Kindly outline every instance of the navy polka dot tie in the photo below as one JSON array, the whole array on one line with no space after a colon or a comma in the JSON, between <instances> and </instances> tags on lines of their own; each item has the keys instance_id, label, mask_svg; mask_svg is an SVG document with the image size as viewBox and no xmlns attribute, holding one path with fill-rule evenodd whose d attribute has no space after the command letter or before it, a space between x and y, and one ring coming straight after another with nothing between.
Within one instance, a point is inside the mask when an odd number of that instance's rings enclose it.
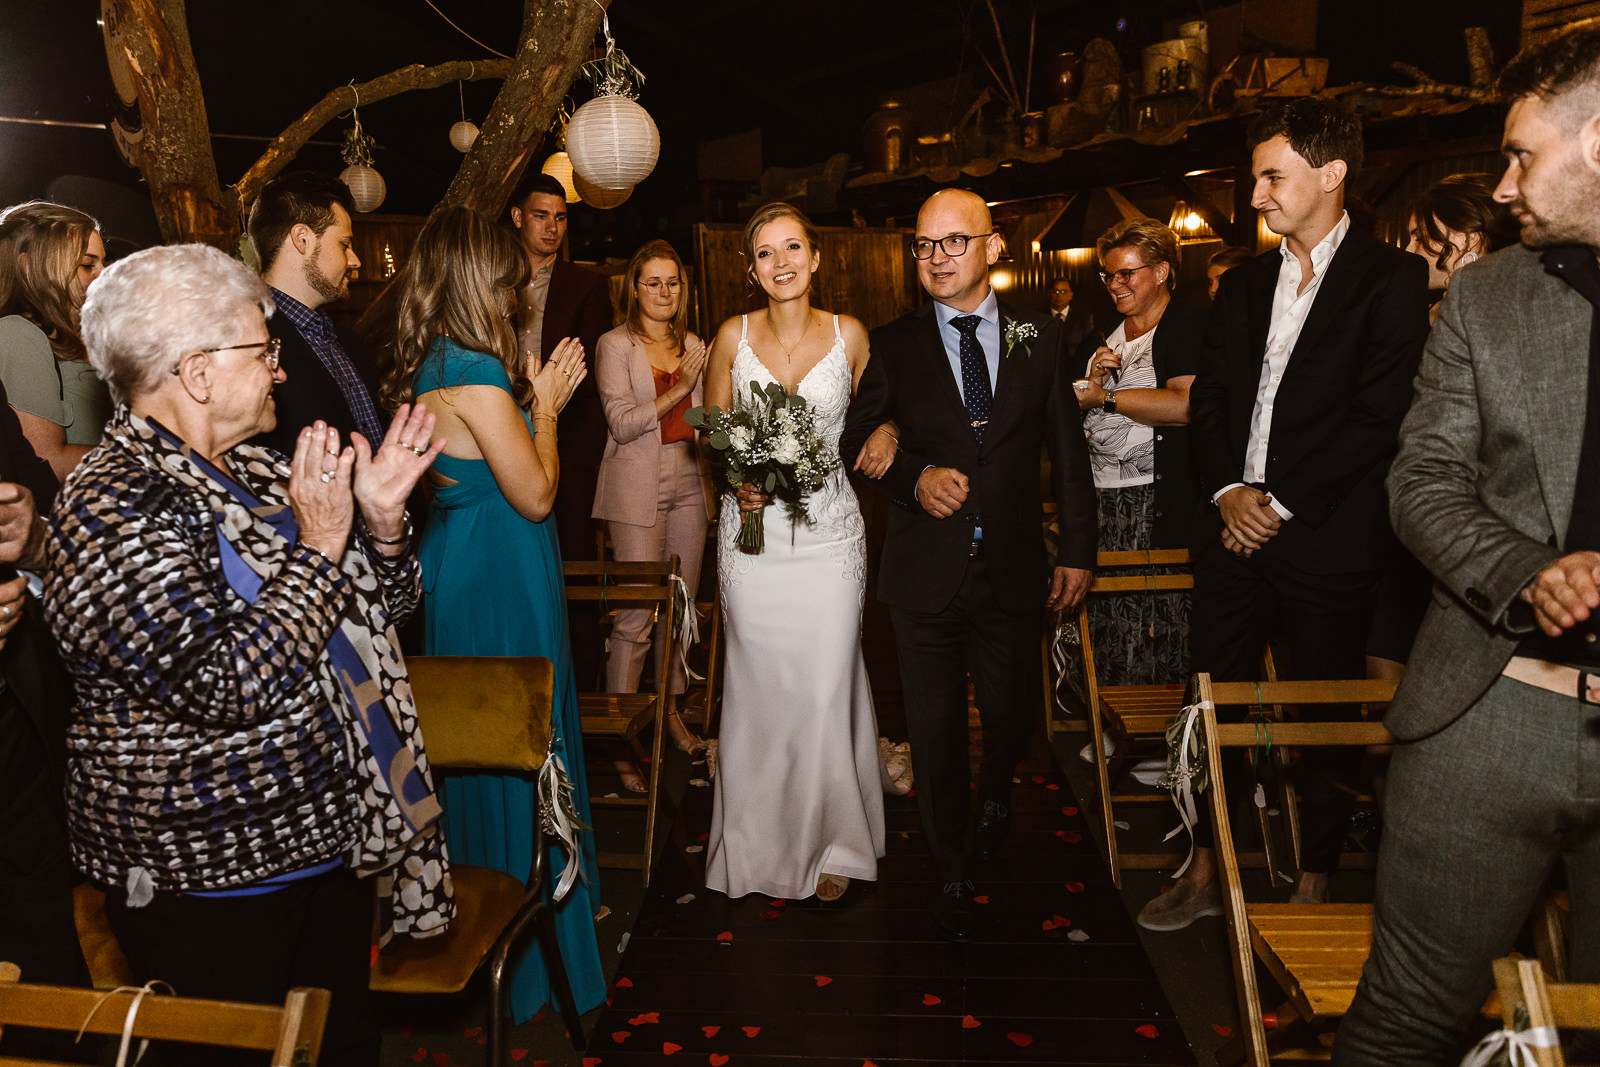
<instances>
[{"instance_id":1,"label":"navy polka dot tie","mask_svg":"<svg viewBox=\"0 0 1600 1067\"><path fill-rule=\"evenodd\" d=\"M961 334L959 352L962 375L962 392L975 437L981 445L992 404L992 394L986 358L976 334L982 318L975 315L964 315L951 320Z\"/></svg>"}]
</instances>

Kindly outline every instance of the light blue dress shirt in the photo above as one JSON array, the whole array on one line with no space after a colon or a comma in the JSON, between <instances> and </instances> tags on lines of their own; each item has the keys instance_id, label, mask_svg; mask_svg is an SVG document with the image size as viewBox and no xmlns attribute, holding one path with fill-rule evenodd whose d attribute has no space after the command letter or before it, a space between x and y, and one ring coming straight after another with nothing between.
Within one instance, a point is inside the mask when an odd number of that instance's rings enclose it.
<instances>
[{"instance_id":1,"label":"light blue dress shirt","mask_svg":"<svg viewBox=\"0 0 1600 1067\"><path fill-rule=\"evenodd\" d=\"M985 355L992 396L996 385L1000 356L1001 339L1000 316L996 294L992 287L985 299L974 312L981 320L976 335ZM940 334L958 391L961 392L963 379L959 349L961 333L952 323L953 319L969 314L935 301L934 308L940 330Z\"/></svg>"}]
</instances>

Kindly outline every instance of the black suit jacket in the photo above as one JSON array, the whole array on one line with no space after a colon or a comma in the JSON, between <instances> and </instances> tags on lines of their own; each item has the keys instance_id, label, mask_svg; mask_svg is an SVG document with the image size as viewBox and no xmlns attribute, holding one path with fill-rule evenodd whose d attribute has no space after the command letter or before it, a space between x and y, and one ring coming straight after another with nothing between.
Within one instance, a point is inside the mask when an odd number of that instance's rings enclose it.
<instances>
[{"instance_id":1,"label":"black suit jacket","mask_svg":"<svg viewBox=\"0 0 1600 1067\"><path fill-rule=\"evenodd\" d=\"M1383 482L1398 447L1398 430L1413 397L1413 382L1428 333L1426 261L1352 227L1332 257L1279 385L1269 431L1265 485L1294 515L1261 551L1317 574L1385 567L1394 549ZM1191 439L1206 499L1228 483L1241 482L1253 410L1263 363L1281 257L1275 249L1223 275L1212 313L1198 375L1190 391ZM1221 517L1209 507L1197 527L1197 538L1218 537Z\"/></svg>"},{"instance_id":2,"label":"black suit jacket","mask_svg":"<svg viewBox=\"0 0 1600 1067\"><path fill-rule=\"evenodd\" d=\"M1032 322L1040 332L1027 351L1021 344L1000 359L990 418L982 445L976 441L940 336L932 303L870 333L870 358L860 380L841 440L841 456L850 465L869 434L884 421L895 420L900 430L900 446L891 468L874 484L898 505L891 518L880 569L879 599L922 613L942 610L955 597L967 567L974 526L981 514L989 579L998 602L1010 615L1041 611L1047 591L1040 476L1041 445L1048 448L1061 528L1058 566L1093 569L1097 535L1096 503L1083 430L1059 322L1001 304L1002 338L1007 322ZM934 519L915 499L916 482L927 466L954 467L968 476L971 489L961 512L946 519Z\"/></svg>"},{"instance_id":3,"label":"black suit jacket","mask_svg":"<svg viewBox=\"0 0 1600 1067\"><path fill-rule=\"evenodd\" d=\"M293 324L279 315L268 320L269 334L281 339L280 365L287 379L273 389L277 422L273 430L255 437L250 443L270 447L287 456L292 456L299 432L319 419L339 429L342 443L347 443L358 426L341 389L315 352ZM336 336L376 403L378 376L368 350L356 335L336 327Z\"/></svg>"},{"instance_id":4,"label":"black suit jacket","mask_svg":"<svg viewBox=\"0 0 1600 1067\"><path fill-rule=\"evenodd\" d=\"M598 389L595 361L599 337L613 328L613 310L607 277L557 258L547 292L541 331L542 358L547 359L561 339L575 335L582 341L587 374L560 415L558 450L561 468L557 507L569 524L587 525L592 508L597 475L608 434ZM590 547L563 543L563 550L573 558L590 558Z\"/></svg>"},{"instance_id":5,"label":"black suit jacket","mask_svg":"<svg viewBox=\"0 0 1600 1067\"><path fill-rule=\"evenodd\" d=\"M1087 299L1075 299L1068 307L1067 315L1062 319L1064 334L1064 341L1068 352L1075 352L1089 338L1094 327L1094 318ZM1095 335L1097 346L1102 340L1099 335Z\"/></svg>"}]
</instances>

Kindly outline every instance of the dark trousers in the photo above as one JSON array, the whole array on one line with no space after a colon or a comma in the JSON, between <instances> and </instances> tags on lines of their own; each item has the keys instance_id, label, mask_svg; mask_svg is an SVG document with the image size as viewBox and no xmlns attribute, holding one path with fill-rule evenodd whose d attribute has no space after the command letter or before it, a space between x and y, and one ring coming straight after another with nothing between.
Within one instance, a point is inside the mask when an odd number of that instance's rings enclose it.
<instances>
[{"instance_id":1,"label":"dark trousers","mask_svg":"<svg viewBox=\"0 0 1600 1067\"><path fill-rule=\"evenodd\" d=\"M942 881L958 881L969 877L973 841L969 825L973 798L969 770L967 680L970 673L980 714L983 753L977 784L977 799L1006 801L1039 707L1041 610L1020 616L1006 614L993 596L983 559L971 559L956 597L944 610L928 614L891 606L921 819Z\"/></svg>"},{"instance_id":2,"label":"dark trousers","mask_svg":"<svg viewBox=\"0 0 1600 1067\"><path fill-rule=\"evenodd\" d=\"M0 808L0 961L15 962L25 983L88 987L90 980L79 942L73 911L73 888L78 879L69 860L66 829L53 801L59 802L59 788L50 788L48 775L41 772L30 783L2 782L7 796ZM84 1046L74 1046L73 1035L11 1027L0 1038L0 1053L10 1056L80 1060L96 1044L86 1037Z\"/></svg>"},{"instance_id":3,"label":"dark trousers","mask_svg":"<svg viewBox=\"0 0 1600 1067\"><path fill-rule=\"evenodd\" d=\"M1491 961L1508 954L1555 863L1564 862L1572 910L1571 981L1600 982L1600 707L1501 677L1454 722L1429 737L1396 745L1388 776L1374 906L1373 942L1354 1001L1340 1026L1332 1054L1336 1067L1431 1067L1456 1064L1493 981ZM1593 1063L1597 1051L1576 1041L1570 1051Z\"/></svg>"},{"instance_id":4,"label":"dark trousers","mask_svg":"<svg viewBox=\"0 0 1600 1067\"><path fill-rule=\"evenodd\" d=\"M107 916L139 983L158 978L170 984L179 995L281 1004L290 989L299 986L327 988L333 996L318 1062L326 1067L375 1067L379 1060L380 1038L368 991L374 901L372 884L342 868L257 896L212 898L160 891L144 908L127 908L125 889L115 887L107 892ZM251 1067L268 1062L266 1053L238 1051L203 1045L167 1044L161 1058L170 1067Z\"/></svg>"},{"instance_id":5,"label":"dark trousers","mask_svg":"<svg viewBox=\"0 0 1600 1067\"><path fill-rule=\"evenodd\" d=\"M596 535L599 525L591 518L599 469L571 463L564 454L561 460L560 480L553 509L562 561L591 561L596 559ZM567 609L570 640L576 683L579 691L593 692L601 688L601 673L605 661L598 603L592 601L568 601Z\"/></svg>"},{"instance_id":6,"label":"dark trousers","mask_svg":"<svg viewBox=\"0 0 1600 1067\"><path fill-rule=\"evenodd\" d=\"M1280 677L1309 680L1364 678L1365 644L1382 571L1327 574L1308 572L1264 552L1245 560L1225 550L1208 524L1197 540L1193 556L1195 577L1191 632L1195 671L1210 673L1215 681L1259 680L1261 658L1269 636L1282 641L1289 660ZM1327 874L1336 868L1353 806L1354 785L1363 755L1361 749L1307 748L1302 751L1295 781L1302 800L1301 870ZM1329 720L1357 718L1357 705L1318 706L1317 717ZM1202 808L1194 839L1198 847L1214 847L1210 815ZM1229 708L1238 719L1243 709Z\"/></svg>"}]
</instances>

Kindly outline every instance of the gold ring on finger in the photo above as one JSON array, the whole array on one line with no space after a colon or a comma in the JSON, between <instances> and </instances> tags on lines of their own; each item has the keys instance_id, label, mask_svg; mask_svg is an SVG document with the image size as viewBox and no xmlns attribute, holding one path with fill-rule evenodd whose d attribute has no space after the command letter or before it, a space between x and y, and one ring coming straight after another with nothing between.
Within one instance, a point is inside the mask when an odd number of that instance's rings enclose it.
<instances>
[{"instance_id":1,"label":"gold ring on finger","mask_svg":"<svg viewBox=\"0 0 1600 1067\"><path fill-rule=\"evenodd\" d=\"M413 445L407 445L408 450L418 456L422 456L426 453L426 449Z\"/></svg>"}]
</instances>

